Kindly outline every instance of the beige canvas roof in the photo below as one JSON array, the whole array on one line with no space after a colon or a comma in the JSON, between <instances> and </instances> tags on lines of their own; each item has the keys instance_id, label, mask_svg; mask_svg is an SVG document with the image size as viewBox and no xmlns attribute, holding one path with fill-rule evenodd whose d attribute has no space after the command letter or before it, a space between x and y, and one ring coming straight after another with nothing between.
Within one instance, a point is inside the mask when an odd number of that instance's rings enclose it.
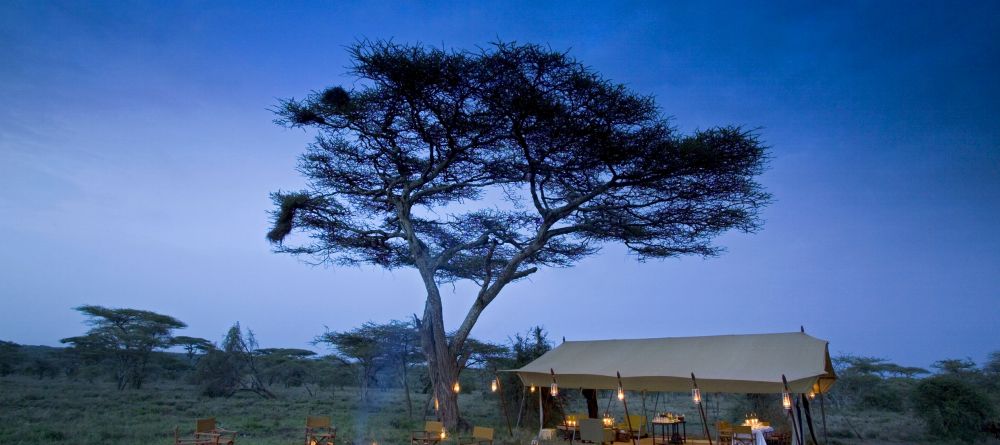
<instances>
[{"instance_id":1,"label":"beige canvas roof","mask_svg":"<svg viewBox=\"0 0 1000 445\"><path fill-rule=\"evenodd\" d=\"M583 341L567 341L520 369L515 370L525 385L548 387L552 381L550 369L554 370L560 388L617 389L616 371L621 373L624 389L631 390L686 392L692 388L691 372L697 376L699 387L705 392L754 393L782 393L782 375L786 375L791 392L827 391L836 378L828 352L828 342L802 333L787 333Z\"/></svg>"}]
</instances>

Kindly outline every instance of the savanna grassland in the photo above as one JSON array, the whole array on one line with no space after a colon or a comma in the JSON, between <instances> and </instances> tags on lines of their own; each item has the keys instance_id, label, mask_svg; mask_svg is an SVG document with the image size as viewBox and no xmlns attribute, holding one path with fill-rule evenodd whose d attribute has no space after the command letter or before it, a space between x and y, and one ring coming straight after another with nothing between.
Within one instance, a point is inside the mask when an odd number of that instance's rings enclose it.
<instances>
[{"instance_id":1,"label":"savanna grassland","mask_svg":"<svg viewBox=\"0 0 1000 445\"><path fill-rule=\"evenodd\" d=\"M372 389L367 404L360 403L357 389L350 387L314 390L312 395L303 387L275 388L276 399L266 399L251 393L239 393L229 398L200 396L197 387L183 383L166 381L155 382L140 390L117 390L113 382L74 381L62 378L39 379L28 376L8 376L0 379L0 445L50 444L172 444L174 427L190 433L196 418L214 416L226 427L241 432L237 443L267 445L302 443L303 426L306 415L330 415L339 429L339 444L407 444L410 430L420 429L424 418L419 412L427 399L424 394L413 394L415 409L414 418L409 418L403 392L397 389ZM924 443L921 422L905 414L874 410L850 411L829 407L828 425L830 444L907 443ZM528 428L516 429L514 439L507 435L502 412L494 395L487 391L476 390L460 395L462 414L471 424L496 427L498 443L529 443L534 431ZM690 421L687 430L690 436L701 436L701 426L687 397L678 393L657 398L647 395L647 409L659 411L686 413ZM740 410L746 400L741 396L722 396L718 403L707 400L709 418L729 417ZM565 390L569 396L566 401L568 411L584 411L584 400ZM524 423L536 420L537 412L526 411L522 413ZM634 410L641 409L640 395L630 393ZM621 407L612 402L611 411L620 414ZM511 415L516 422L517 408L511 407Z\"/></svg>"}]
</instances>

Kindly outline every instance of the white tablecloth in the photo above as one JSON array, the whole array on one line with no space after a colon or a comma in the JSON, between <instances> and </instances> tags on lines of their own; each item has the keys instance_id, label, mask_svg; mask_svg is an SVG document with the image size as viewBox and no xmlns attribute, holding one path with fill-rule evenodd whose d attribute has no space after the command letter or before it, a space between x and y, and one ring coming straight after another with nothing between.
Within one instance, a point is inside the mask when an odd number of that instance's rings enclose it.
<instances>
[{"instance_id":1,"label":"white tablecloth","mask_svg":"<svg viewBox=\"0 0 1000 445\"><path fill-rule=\"evenodd\" d=\"M756 445L766 445L766 441L764 435L766 433L773 432L775 428L768 426L762 426L760 427L756 427L752 429L754 435L756 439ZM734 444L735 442L736 436L734 436ZM744 437L746 435L738 435Z\"/></svg>"}]
</instances>

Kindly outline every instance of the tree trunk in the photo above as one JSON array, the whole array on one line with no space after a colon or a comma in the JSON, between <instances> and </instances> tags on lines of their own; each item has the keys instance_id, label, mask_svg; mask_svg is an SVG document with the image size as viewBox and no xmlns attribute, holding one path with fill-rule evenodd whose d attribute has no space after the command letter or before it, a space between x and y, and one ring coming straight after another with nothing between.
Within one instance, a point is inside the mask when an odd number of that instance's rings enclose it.
<instances>
[{"instance_id":1,"label":"tree trunk","mask_svg":"<svg viewBox=\"0 0 1000 445\"><path fill-rule=\"evenodd\" d=\"M421 339L428 364L429 376L432 383L432 392L438 401L439 410L437 414L448 430L455 432L460 425L460 419L458 407L458 395L453 390L453 385L458 379L458 370L456 359L451 355L447 344L442 345L434 341L437 336L433 329L433 322L425 318L421 331Z\"/></svg>"}]
</instances>

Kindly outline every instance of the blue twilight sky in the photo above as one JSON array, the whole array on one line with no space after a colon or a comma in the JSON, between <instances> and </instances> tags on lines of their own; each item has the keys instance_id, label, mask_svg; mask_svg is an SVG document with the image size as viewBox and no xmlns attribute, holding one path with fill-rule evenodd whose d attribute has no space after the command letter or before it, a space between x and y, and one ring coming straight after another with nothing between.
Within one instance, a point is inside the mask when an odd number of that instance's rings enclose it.
<instances>
[{"instance_id":1,"label":"blue twilight sky","mask_svg":"<svg viewBox=\"0 0 1000 445\"><path fill-rule=\"evenodd\" d=\"M729 234L717 240L729 251L716 259L687 258L640 264L615 245L573 268L543 271L507 289L483 316L473 335L498 342L537 323L546 326L554 339L622 338L792 331L804 325L809 333L831 341L831 351L881 356L906 364L925 366L936 359L969 357L978 361L1000 346L1000 233L1000 2L790 2L388 2L54 2L13 0L0 3L0 228L0 340L52 345L85 329L72 307L86 303L149 309L176 316L191 325L184 333L219 340L232 321L254 329L264 346L304 347L319 332L421 313L421 286L414 272L314 267L272 252L265 240L271 191L302 186L294 166L310 135L273 126L269 109L277 100L348 81L344 46L365 37L470 49L496 39L536 42L566 50L606 76L654 97L682 131L728 123L760 128L774 158L762 181L777 200L765 211L766 227L757 235ZM446 287L446 320L453 328L471 299L467 287Z\"/></svg>"}]
</instances>

